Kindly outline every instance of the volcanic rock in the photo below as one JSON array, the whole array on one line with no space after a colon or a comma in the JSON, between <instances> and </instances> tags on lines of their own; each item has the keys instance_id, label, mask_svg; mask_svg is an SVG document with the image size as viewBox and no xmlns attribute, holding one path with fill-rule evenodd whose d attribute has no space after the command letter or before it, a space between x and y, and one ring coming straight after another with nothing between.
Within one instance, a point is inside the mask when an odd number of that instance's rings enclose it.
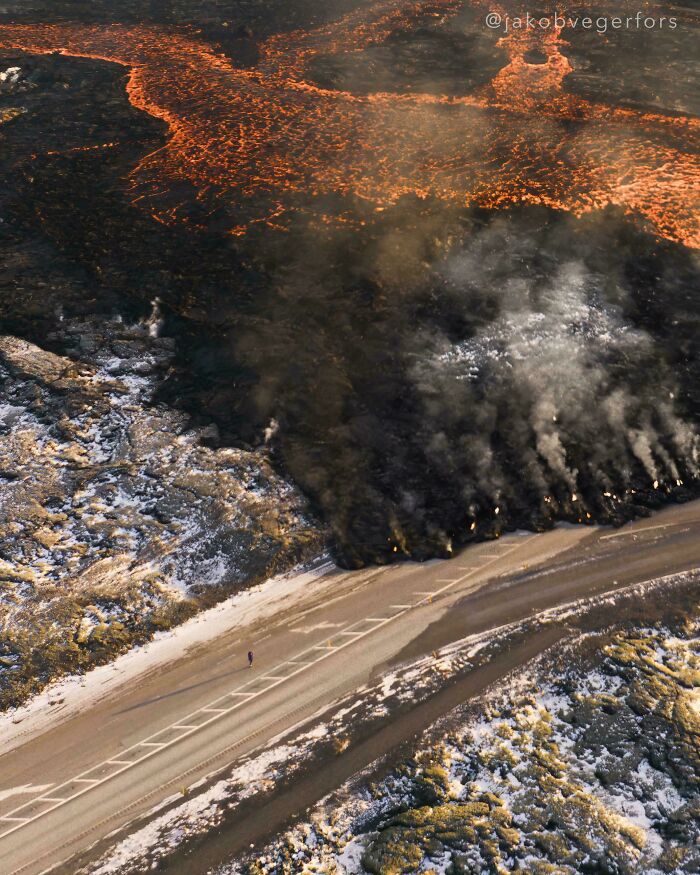
<instances>
[{"instance_id":1,"label":"volcanic rock","mask_svg":"<svg viewBox=\"0 0 700 875\"><path fill-rule=\"evenodd\" d=\"M102 661L223 596L289 566L319 546L319 536L300 494L272 471L264 450L212 449L200 443L207 430L189 429L186 415L150 403L159 378L172 357L172 341L150 336L148 325L93 319L65 326L64 344L74 343L76 358L61 356L10 335L0 339L0 561L0 704L16 703L59 671L76 671Z\"/></svg>"}]
</instances>

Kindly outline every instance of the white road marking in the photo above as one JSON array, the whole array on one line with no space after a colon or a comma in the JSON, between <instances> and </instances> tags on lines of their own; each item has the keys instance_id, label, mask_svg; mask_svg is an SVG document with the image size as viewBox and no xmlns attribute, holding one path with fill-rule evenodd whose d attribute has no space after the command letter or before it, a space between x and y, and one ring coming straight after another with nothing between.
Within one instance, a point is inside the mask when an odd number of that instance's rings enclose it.
<instances>
[{"instance_id":1,"label":"white road marking","mask_svg":"<svg viewBox=\"0 0 700 875\"><path fill-rule=\"evenodd\" d=\"M38 785L27 784L0 791L0 801L2 801L13 796L20 795L31 795L37 793L41 793L52 788L55 784Z\"/></svg>"},{"instance_id":2,"label":"white road marking","mask_svg":"<svg viewBox=\"0 0 700 875\"><path fill-rule=\"evenodd\" d=\"M327 630L341 627L343 623L324 622L309 626L302 626L290 627L290 631L296 633L305 635L317 631Z\"/></svg>"},{"instance_id":3,"label":"white road marking","mask_svg":"<svg viewBox=\"0 0 700 875\"><path fill-rule=\"evenodd\" d=\"M1 839L63 806L94 788L122 774L129 769L220 719L223 714L229 714L252 699L264 694L331 655L353 644L358 640L377 631L382 626L400 618L409 610L429 603L429 600L471 577L475 572L483 570L504 556L505 551L492 561L470 570L460 578L437 580L445 584L415 604L404 608L388 617L376 618L372 617L349 624L346 630L369 621L378 625L353 635L344 644L332 645L330 641L310 647L298 654L295 659L286 660L274 668L279 669L286 664L292 663L300 666L297 670L275 681L263 689L250 693L234 691L224 694L212 702L188 714L177 723L161 729L147 738L122 751L122 756L130 751L136 751L140 748L149 748L140 758L123 762L123 766L100 779L87 779L82 776L111 762L106 760L87 769L78 776L54 787L54 793L77 783L88 785L46 809L30 817L11 816L28 807L38 799L31 800L1 816L0 820L20 822L0 834ZM163 743L149 741L167 730L176 728L185 730L177 737ZM242 700L227 709L213 707L233 696L243 696ZM187 720L201 714L212 713L211 717L185 729ZM509 553L526 545L536 535L532 535L510 549ZM320 649L321 654L310 660L298 659L304 655ZM243 687L256 683L261 678L257 677L248 682ZM335 633L334 637L338 637L343 633Z\"/></svg>"},{"instance_id":4,"label":"white road marking","mask_svg":"<svg viewBox=\"0 0 700 875\"><path fill-rule=\"evenodd\" d=\"M649 526L643 528L631 529L601 536L600 540L612 539L622 537L633 535L648 531L666 528L674 524L661 524L657 525Z\"/></svg>"}]
</instances>

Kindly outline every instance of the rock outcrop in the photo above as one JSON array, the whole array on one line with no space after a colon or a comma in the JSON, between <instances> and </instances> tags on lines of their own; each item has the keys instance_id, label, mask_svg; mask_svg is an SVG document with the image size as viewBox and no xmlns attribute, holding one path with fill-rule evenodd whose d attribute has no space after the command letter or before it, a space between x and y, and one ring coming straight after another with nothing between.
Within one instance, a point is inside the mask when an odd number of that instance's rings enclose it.
<instances>
[{"instance_id":1,"label":"rock outcrop","mask_svg":"<svg viewBox=\"0 0 700 875\"><path fill-rule=\"evenodd\" d=\"M418 749L374 783L369 775L350 783L315 809L309 823L292 830L236 869L251 875L290 875L302 871L372 873L376 875L479 875L483 873L525 872L540 875L673 873L679 875L697 873L700 865L698 786L700 779L700 670L697 611L694 620L604 632L601 638L582 638L576 646L561 650L547 669L532 664L466 713L455 712L448 722L436 725Z\"/></svg>"},{"instance_id":2,"label":"rock outcrop","mask_svg":"<svg viewBox=\"0 0 700 875\"><path fill-rule=\"evenodd\" d=\"M290 566L319 546L318 532L299 493L273 472L265 450L213 449L202 442L212 431L189 429L186 415L151 403L151 397L172 356L170 340L155 337L155 324L128 325L116 319L101 321L95 318L64 326L63 346L73 344L70 357L58 355L13 336L0 336L0 680L0 705L16 703L58 672L75 671L105 659L230 592Z\"/></svg>"}]
</instances>

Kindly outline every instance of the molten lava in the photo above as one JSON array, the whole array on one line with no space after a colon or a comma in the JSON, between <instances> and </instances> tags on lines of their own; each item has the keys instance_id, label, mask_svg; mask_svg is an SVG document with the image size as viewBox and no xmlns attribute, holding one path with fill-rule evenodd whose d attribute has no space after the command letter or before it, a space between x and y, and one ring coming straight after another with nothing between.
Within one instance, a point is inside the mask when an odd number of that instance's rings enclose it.
<instances>
[{"instance_id":1,"label":"molten lava","mask_svg":"<svg viewBox=\"0 0 700 875\"><path fill-rule=\"evenodd\" d=\"M38 53L55 52L116 62L130 69L129 96L133 105L168 123L170 134L166 147L146 157L133 172L134 198L163 223L183 218L187 207L162 194L179 190L184 182L193 186L201 203L210 210L221 204L239 204L247 217L230 230L242 234L251 221L277 221L303 201L335 193L359 197L383 209L407 193L436 197L455 204L498 208L520 203L540 204L581 214L613 204L642 219L660 236L700 248L697 202L700 180L697 140L699 124L696 118L637 112L587 101L565 91L564 82L572 67L562 52L562 32L515 32L499 41L510 60L489 84L466 97L381 92L368 95L320 88L308 80L309 63L318 56L360 52L385 40L391 33L437 17L444 20L464 7L464 0L383 0L333 23L313 30L275 36L262 45L257 69L241 70L193 35L145 27L69 25L0 25L0 46ZM546 63L532 64L525 60L533 49L546 56Z\"/></svg>"}]
</instances>

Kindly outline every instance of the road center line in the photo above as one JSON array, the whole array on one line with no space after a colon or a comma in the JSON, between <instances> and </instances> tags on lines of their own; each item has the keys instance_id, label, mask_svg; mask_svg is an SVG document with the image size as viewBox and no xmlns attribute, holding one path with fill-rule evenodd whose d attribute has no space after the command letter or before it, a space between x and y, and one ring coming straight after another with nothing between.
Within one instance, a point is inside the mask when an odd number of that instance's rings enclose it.
<instances>
[{"instance_id":1,"label":"road center line","mask_svg":"<svg viewBox=\"0 0 700 875\"><path fill-rule=\"evenodd\" d=\"M661 524L634 529L630 529L625 531L621 531L610 534L600 536L600 540L614 539L627 536L631 536L648 531L662 529L669 527L674 524Z\"/></svg>"},{"instance_id":2,"label":"road center line","mask_svg":"<svg viewBox=\"0 0 700 875\"><path fill-rule=\"evenodd\" d=\"M481 572L505 556L506 552L499 554L490 561L456 579L437 579L446 584L411 606L407 606L386 618L368 618L348 624L346 630L365 622L378 624L365 631L355 634L342 644L334 645L329 643L314 645L301 652L292 660L288 659L277 665L276 669L291 663L301 665L297 670L258 691L246 693L234 691L222 695L207 705L187 714L176 723L158 730L144 740L120 752L120 756L145 747L150 749L134 761L125 761L123 766L100 779L89 779L82 777L102 766L110 764L110 760L105 760L84 770L81 774L54 787L54 793L77 783L88 785L32 817L12 817L18 812L36 802L38 797L8 812L0 820L21 822L0 834L1 839L54 811L97 786L101 785L215 722L248 702L253 698L257 698L323 660L401 617L414 608L427 605L431 599L464 581L477 572ZM170 729L184 729L179 736L165 743L150 741L155 737ZM245 698L226 709L214 707L233 696L244 696ZM186 721L202 714L213 714L209 718L186 729ZM529 543L536 534L523 540L508 551L512 552ZM303 660L299 658L318 650L322 652L311 661ZM262 678L257 677L238 689L243 690ZM334 632L332 637L338 637L342 632Z\"/></svg>"}]
</instances>

